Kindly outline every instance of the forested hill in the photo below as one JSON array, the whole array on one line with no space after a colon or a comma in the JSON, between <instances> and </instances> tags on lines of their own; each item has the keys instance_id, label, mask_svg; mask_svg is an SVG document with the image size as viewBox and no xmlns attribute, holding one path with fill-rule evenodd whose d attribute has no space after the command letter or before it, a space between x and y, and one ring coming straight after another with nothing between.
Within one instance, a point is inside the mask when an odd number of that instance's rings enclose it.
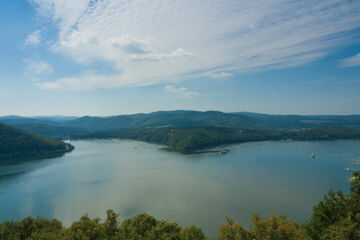
<instances>
[{"instance_id":1,"label":"forested hill","mask_svg":"<svg viewBox=\"0 0 360 240\"><path fill-rule=\"evenodd\" d=\"M72 120L64 123L64 126L79 127L91 130L98 130L129 129L152 127L183 127L206 126L224 126L238 128L254 128L254 122L252 118L245 116L230 114L214 111L201 112L197 111L184 111L181 110L177 111L162 111L145 114L122 115L106 117L95 117L87 116Z\"/></svg>"},{"instance_id":2,"label":"forested hill","mask_svg":"<svg viewBox=\"0 0 360 240\"><path fill-rule=\"evenodd\" d=\"M9 162L17 160L24 160L36 158L47 158L52 157L59 156L73 149L73 146L58 140L43 137L31 134L19 129L0 123L0 162Z\"/></svg>"},{"instance_id":3,"label":"forested hill","mask_svg":"<svg viewBox=\"0 0 360 240\"><path fill-rule=\"evenodd\" d=\"M62 126L79 128L83 128L91 131L98 130L128 129L152 127L179 127L210 126L220 126L243 129L281 129L308 128L324 126L342 126L360 128L360 115L336 116L329 115L325 116L278 115L274 115L251 113L244 112L236 113L227 113L216 111L204 111L206 112L178 110L179 111L162 111L145 114L122 115L106 117L95 117L87 116L63 122Z\"/></svg>"},{"instance_id":4,"label":"forested hill","mask_svg":"<svg viewBox=\"0 0 360 240\"><path fill-rule=\"evenodd\" d=\"M30 124L32 123L28 124L20 124L12 125L15 127L22 130L42 136L46 137L50 137L66 139L67 138L71 135L88 133L90 131L80 128L67 127L48 125L50 124L36 123Z\"/></svg>"},{"instance_id":5,"label":"forested hill","mask_svg":"<svg viewBox=\"0 0 360 240\"><path fill-rule=\"evenodd\" d=\"M60 137L94 131L104 131L122 129L131 129L161 127L212 127L217 126L241 129L294 129L311 128L325 126L336 126L360 128L360 115L325 115L313 116L291 115L273 115L244 112L234 113L227 113L216 111L207 111L203 112L199 111L178 110L176 111L161 111L145 114L141 113L137 114L102 117L87 116L81 117L32 117L8 116L0 117L0 122L17 127L30 132L44 136Z\"/></svg>"},{"instance_id":6,"label":"forested hill","mask_svg":"<svg viewBox=\"0 0 360 240\"><path fill-rule=\"evenodd\" d=\"M159 128L127 129L112 131L94 132L89 134L75 135L71 137L77 139L108 138L116 138L138 140L153 143L167 145L172 150L183 153L192 153L200 150L218 146L220 145L256 141L265 141L270 140L274 141L287 140L301 140L312 141L325 140L348 139L360 139L360 130L346 127L323 127L298 130L261 130L239 129L224 127L163 127Z\"/></svg>"}]
</instances>

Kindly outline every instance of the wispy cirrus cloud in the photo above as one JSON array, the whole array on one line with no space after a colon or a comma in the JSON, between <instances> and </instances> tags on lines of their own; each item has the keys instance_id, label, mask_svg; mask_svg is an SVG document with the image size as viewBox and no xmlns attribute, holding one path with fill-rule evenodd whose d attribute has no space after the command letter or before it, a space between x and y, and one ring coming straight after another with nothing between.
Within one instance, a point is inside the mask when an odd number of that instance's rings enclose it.
<instances>
[{"instance_id":1,"label":"wispy cirrus cloud","mask_svg":"<svg viewBox=\"0 0 360 240\"><path fill-rule=\"evenodd\" d=\"M123 1L119 0L105 0L101 1L79 0L75 5L70 0L31 0L37 8L40 15L50 18L56 23L60 32L52 48L54 52L68 56L76 62L85 65L99 61L105 61L112 64L117 74L111 76L93 75L87 80L82 76L71 76L46 83L41 86L58 86L64 88L76 85L84 89L145 85L167 81L175 77L202 73L205 77L214 74L211 69L217 69L217 77L223 77L230 72L260 71L300 66L327 56L334 49L354 40L352 31L360 27L360 1L329 0L325 1L306 0L302 1L269 0L249 1L229 0L225 1L207 0L188 0L180 1L162 0L158 1L144 0Z\"/></svg>"},{"instance_id":2,"label":"wispy cirrus cloud","mask_svg":"<svg viewBox=\"0 0 360 240\"><path fill-rule=\"evenodd\" d=\"M38 31L35 31L29 34L25 40L24 44L27 45L34 45L32 46L38 45L41 41L41 35L40 30L36 30Z\"/></svg>"},{"instance_id":3,"label":"wispy cirrus cloud","mask_svg":"<svg viewBox=\"0 0 360 240\"><path fill-rule=\"evenodd\" d=\"M134 60L147 61L145 60L154 61L159 61L163 60L180 58L186 56L190 56L194 55L190 52L180 48L168 53L149 53L133 54L131 55L131 59Z\"/></svg>"},{"instance_id":4,"label":"wispy cirrus cloud","mask_svg":"<svg viewBox=\"0 0 360 240\"><path fill-rule=\"evenodd\" d=\"M182 96L186 96L190 97L199 95L199 93L194 91L188 91L187 88L183 87L175 88L177 87L170 85L166 85L168 86L165 86L164 90L168 92Z\"/></svg>"},{"instance_id":5,"label":"wispy cirrus cloud","mask_svg":"<svg viewBox=\"0 0 360 240\"><path fill-rule=\"evenodd\" d=\"M349 67L360 66L360 53L358 53L358 54L352 57L345 59L344 58L341 62L341 66L344 67Z\"/></svg>"},{"instance_id":6,"label":"wispy cirrus cloud","mask_svg":"<svg viewBox=\"0 0 360 240\"><path fill-rule=\"evenodd\" d=\"M53 67L48 63L42 60L25 59L24 61L25 65L25 73L31 75L35 75L37 76L45 74L51 74L53 71Z\"/></svg>"},{"instance_id":7,"label":"wispy cirrus cloud","mask_svg":"<svg viewBox=\"0 0 360 240\"><path fill-rule=\"evenodd\" d=\"M212 78L224 78L233 76L233 74L228 72L218 72L214 73L209 73L208 76Z\"/></svg>"}]
</instances>

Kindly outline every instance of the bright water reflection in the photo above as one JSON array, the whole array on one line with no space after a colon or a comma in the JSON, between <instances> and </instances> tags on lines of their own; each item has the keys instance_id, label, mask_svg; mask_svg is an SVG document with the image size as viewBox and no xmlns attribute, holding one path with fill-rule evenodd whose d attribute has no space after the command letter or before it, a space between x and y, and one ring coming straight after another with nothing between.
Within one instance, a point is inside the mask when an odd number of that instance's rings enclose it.
<instances>
[{"instance_id":1,"label":"bright water reflection","mask_svg":"<svg viewBox=\"0 0 360 240\"><path fill-rule=\"evenodd\" d=\"M138 213L146 212L160 219L177 222L183 225L196 225L203 228L208 236L216 235L218 226L224 222L225 216L231 217L243 224L248 224L252 212L256 211L266 218L270 213L285 214L299 222L309 217L313 205L330 189L341 189L348 193L349 186L347 180L352 175L343 169L351 166L352 159L360 156L360 141L312 142L272 142L250 143L229 146L230 152L225 155L215 154L183 155L162 150L161 146L132 141L108 140L95 140L93 141L73 141L76 150L60 158L30 162L23 164L0 166L0 220L11 219L17 220L30 215L35 216L39 215L51 218L55 217L68 224L86 212L92 217L104 217L106 209L112 209L120 212L122 218L131 217ZM317 155L313 160L310 156L313 152Z\"/></svg>"}]
</instances>

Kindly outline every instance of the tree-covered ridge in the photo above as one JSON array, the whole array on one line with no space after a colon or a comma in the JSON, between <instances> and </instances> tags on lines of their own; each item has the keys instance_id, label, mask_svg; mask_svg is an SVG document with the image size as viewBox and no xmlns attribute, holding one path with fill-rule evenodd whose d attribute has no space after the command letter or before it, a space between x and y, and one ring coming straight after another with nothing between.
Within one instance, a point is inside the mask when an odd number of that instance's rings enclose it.
<instances>
[{"instance_id":1,"label":"tree-covered ridge","mask_svg":"<svg viewBox=\"0 0 360 240\"><path fill-rule=\"evenodd\" d=\"M145 114L140 114L124 115L105 117L95 117L87 116L68 121L62 123L62 126L83 128L92 131L97 130L101 131L119 129L130 129L154 127L169 127L220 126L243 129L281 129L304 128L308 128L324 126L343 126L360 128L360 115L338 116L312 116L290 115L274 115L247 113L227 113L216 111L207 111L203 112L197 111L189 111L179 110L177 111L162 111Z\"/></svg>"},{"instance_id":2,"label":"tree-covered ridge","mask_svg":"<svg viewBox=\"0 0 360 240\"><path fill-rule=\"evenodd\" d=\"M45 158L59 156L73 149L73 146L71 145L55 139L47 138L28 133L22 130L0 123L0 161L8 161L29 159L38 158Z\"/></svg>"},{"instance_id":3,"label":"tree-covered ridge","mask_svg":"<svg viewBox=\"0 0 360 240\"><path fill-rule=\"evenodd\" d=\"M57 136L55 137L68 136L68 132L77 133L80 131L104 131L120 129L131 129L155 127L192 127L199 126L203 127L214 126L219 126L242 129L280 129L309 128L325 126L340 126L360 128L360 115L321 115L317 116L289 115L273 115L244 112L236 113L226 113L218 111L199 111L178 110L174 111L161 111L144 114L143 113L128 115L124 115L101 117L86 116L82 117L66 117L62 116L48 117L32 117L8 116L0 117L0 122L14 126L39 135L48 136Z\"/></svg>"},{"instance_id":4,"label":"tree-covered ridge","mask_svg":"<svg viewBox=\"0 0 360 240\"><path fill-rule=\"evenodd\" d=\"M45 124L39 123L41 124L20 124L12 125L15 127L19 129L23 130L27 132L34 133L34 134L46 137L59 138L67 138L72 135L77 134L84 134L89 132L89 131L79 128L65 127L49 125L50 124Z\"/></svg>"},{"instance_id":5,"label":"tree-covered ridge","mask_svg":"<svg viewBox=\"0 0 360 240\"><path fill-rule=\"evenodd\" d=\"M249 230L245 228L231 219L227 219L225 224L219 226L219 240L360 240L360 171L356 171L351 181L351 194L345 195L340 191L336 192L330 191L313 209L312 215L308 221L300 225L291 220L287 220L285 216L277 216L273 215L266 219L262 219L258 214L253 214ZM29 217L19 221L5 221L0 224L0 237L4 240L205 240L206 238L202 230L194 226L187 227L183 227L175 223L170 223L166 221L158 220L144 213L123 221L119 222L119 215L109 210L107 213L107 218L102 223L99 218L91 219L86 215L74 222L68 227L64 227L60 221L41 218L33 218Z\"/></svg>"},{"instance_id":6,"label":"tree-covered ridge","mask_svg":"<svg viewBox=\"0 0 360 240\"><path fill-rule=\"evenodd\" d=\"M72 136L76 138L86 139L91 138L117 138L138 140L152 143L161 144L169 146L172 150L183 153L191 153L203 149L214 147L221 145L254 141L262 141L271 140L275 141L282 140L325 140L348 139L360 139L360 130L346 127L322 127L309 129L295 130L265 130L239 129L223 127L164 127L160 128L127 129L101 132L95 132L88 134Z\"/></svg>"}]
</instances>

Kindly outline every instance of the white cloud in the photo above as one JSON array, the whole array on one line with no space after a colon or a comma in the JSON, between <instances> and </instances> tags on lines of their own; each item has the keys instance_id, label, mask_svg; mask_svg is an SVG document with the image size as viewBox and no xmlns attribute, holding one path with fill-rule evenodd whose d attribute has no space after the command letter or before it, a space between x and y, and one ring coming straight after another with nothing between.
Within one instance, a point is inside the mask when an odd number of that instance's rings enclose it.
<instances>
[{"instance_id":1,"label":"white cloud","mask_svg":"<svg viewBox=\"0 0 360 240\"><path fill-rule=\"evenodd\" d=\"M59 27L59 38L60 40L68 35L72 31L80 17L86 13L91 11L92 3L91 5L92 0L76 0L76 4L73 0L27 0L34 4L37 8L39 14L43 16L51 18ZM93 2L96 4L96 1Z\"/></svg>"},{"instance_id":2,"label":"white cloud","mask_svg":"<svg viewBox=\"0 0 360 240\"><path fill-rule=\"evenodd\" d=\"M60 32L53 47L54 52L69 56L78 63L87 64L99 61L110 62L118 73L112 77L97 75L95 85L81 76L65 78L80 83L86 89L106 87L118 87L127 85L150 84L184 76L190 76L194 73L206 76L215 69L218 74L230 72L260 71L300 66L325 57L335 49L354 40L353 30L360 27L360 1L329 0L325 1L309 0L300 1L290 0L261 0L257 1L231 0L222 1L214 0L185 0L181 1L165 0L134 0L130 1L114 0L93 1L89 0L79 0L76 5L70 0L29 0L36 4L39 14L51 18L57 25ZM65 79L59 79L59 84L63 85ZM100 77L104 77L102 86Z\"/></svg>"},{"instance_id":3,"label":"white cloud","mask_svg":"<svg viewBox=\"0 0 360 240\"><path fill-rule=\"evenodd\" d=\"M188 91L186 88L182 87L177 88L171 85L168 85L164 87L165 91L169 92L183 96L195 96L200 94L198 92Z\"/></svg>"},{"instance_id":4,"label":"white cloud","mask_svg":"<svg viewBox=\"0 0 360 240\"><path fill-rule=\"evenodd\" d=\"M83 76L77 77L61 78L54 82L37 82L36 85L43 89L52 90L65 90L80 91L84 91L96 89L100 87L106 88L108 86L115 86L118 82L118 76L99 76L92 74L84 74Z\"/></svg>"},{"instance_id":5,"label":"white cloud","mask_svg":"<svg viewBox=\"0 0 360 240\"><path fill-rule=\"evenodd\" d=\"M29 74L30 75L37 75L50 74L54 71L53 70L52 66L48 63L44 61L40 60L37 60L25 59L24 62L26 66L25 67L25 73Z\"/></svg>"},{"instance_id":6,"label":"white cloud","mask_svg":"<svg viewBox=\"0 0 360 240\"><path fill-rule=\"evenodd\" d=\"M81 91L85 91L97 89L102 88L125 87L129 86L133 87L140 86L146 86L159 83L165 80L163 78L157 79L146 78L145 76L141 76L137 78L134 75L134 78L126 78L120 74L111 74L107 75L97 74L94 72L89 71L79 76L61 78L56 81L52 82L37 82L36 85L43 89L54 90L62 90Z\"/></svg>"},{"instance_id":7,"label":"white cloud","mask_svg":"<svg viewBox=\"0 0 360 240\"><path fill-rule=\"evenodd\" d=\"M41 35L40 30L36 30L38 31L35 31L29 34L25 40L24 44L27 45L38 45L41 41Z\"/></svg>"},{"instance_id":8,"label":"white cloud","mask_svg":"<svg viewBox=\"0 0 360 240\"><path fill-rule=\"evenodd\" d=\"M217 73L212 73L208 74L209 77L214 78L224 78L233 76L233 75L232 73L224 72L215 72Z\"/></svg>"},{"instance_id":9,"label":"white cloud","mask_svg":"<svg viewBox=\"0 0 360 240\"><path fill-rule=\"evenodd\" d=\"M136 38L126 35L122 35L122 36L109 39L113 47L121 48L126 52L133 54L142 54L150 52L150 51L147 40Z\"/></svg>"},{"instance_id":10,"label":"white cloud","mask_svg":"<svg viewBox=\"0 0 360 240\"><path fill-rule=\"evenodd\" d=\"M186 56L190 56L194 55L190 52L180 48L168 53L155 53L137 54L132 54L131 57L132 60L141 60L139 61L145 60L154 61L158 61L166 59L173 59L180 58Z\"/></svg>"},{"instance_id":11,"label":"white cloud","mask_svg":"<svg viewBox=\"0 0 360 240\"><path fill-rule=\"evenodd\" d=\"M72 57L77 63L89 63L98 60L104 60L116 64L120 70L122 68L128 63L134 66L136 64L130 63L136 61L150 61L173 60L182 58L194 55L185 49L179 48L169 52L163 52L151 46L151 41L153 41L152 37L138 38L127 35L122 35L111 37L107 37L94 33L96 32L80 31L73 31L68 37L53 46L53 50L60 53L63 53Z\"/></svg>"},{"instance_id":12,"label":"white cloud","mask_svg":"<svg viewBox=\"0 0 360 240\"><path fill-rule=\"evenodd\" d=\"M345 59L344 58L341 62L341 64L343 67L347 67L360 66L360 53L358 53L358 54L352 57Z\"/></svg>"}]
</instances>

